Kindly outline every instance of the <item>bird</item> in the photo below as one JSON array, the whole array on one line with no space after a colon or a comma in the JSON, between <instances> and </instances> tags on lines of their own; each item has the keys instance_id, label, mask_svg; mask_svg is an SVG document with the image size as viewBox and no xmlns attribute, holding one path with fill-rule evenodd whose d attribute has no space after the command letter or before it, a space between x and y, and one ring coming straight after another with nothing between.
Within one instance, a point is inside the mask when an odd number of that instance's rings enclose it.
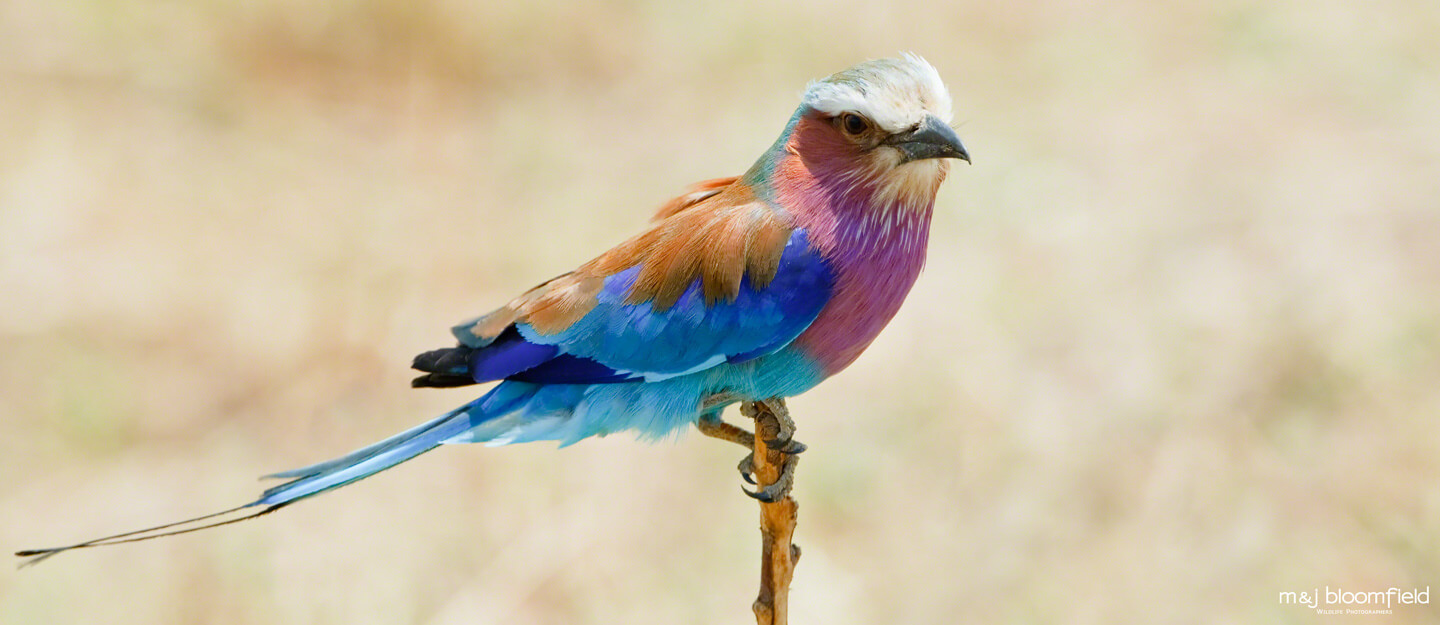
<instances>
[{"instance_id":1,"label":"bird","mask_svg":"<svg viewBox=\"0 0 1440 625\"><path fill-rule=\"evenodd\" d=\"M169 536L247 520L369 477L445 444L480 443L492 446L554 440L564 447L586 438L630 431L647 440L661 439L691 425L708 435L745 444L754 436L719 417L727 406L742 402L768 402L802 394L853 363L894 317L922 271L937 193L953 159L971 160L952 126L951 98L936 68L916 54L907 54L867 61L809 84L779 136L742 175L702 181L662 206L644 231L576 268L528 290L499 308L452 327L455 345L416 355L414 387L454 387L499 382L480 397L406 431L332 460L267 476L286 480L239 507L187 520L65 546L16 552L33 563L65 551ZM803 450L786 415L772 444L789 455ZM751 495L774 501L774 484ZM247 514L221 521L213 519L239 512Z\"/></svg>"}]
</instances>

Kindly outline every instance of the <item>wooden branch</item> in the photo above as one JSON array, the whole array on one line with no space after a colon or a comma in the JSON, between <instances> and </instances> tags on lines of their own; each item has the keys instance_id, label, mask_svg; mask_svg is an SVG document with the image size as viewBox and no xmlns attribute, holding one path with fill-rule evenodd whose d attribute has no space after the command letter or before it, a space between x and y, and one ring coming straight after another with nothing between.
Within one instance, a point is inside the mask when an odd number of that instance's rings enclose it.
<instances>
[{"instance_id":1,"label":"wooden branch","mask_svg":"<svg viewBox=\"0 0 1440 625\"><path fill-rule=\"evenodd\" d=\"M762 539L761 570L761 583L758 597L752 605L758 625L785 625L788 621L788 598L789 588L801 551L792 541L797 521L798 504L788 492L775 502L760 502L760 527ZM780 422L790 423L783 399L776 398L762 402L746 402L741 407L742 414L755 420L756 427L754 441L753 471L759 488L763 489L780 479L783 463L790 462L792 475L799 456L771 450L765 441L776 439L780 432Z\"/></svg>"}]
</instances>

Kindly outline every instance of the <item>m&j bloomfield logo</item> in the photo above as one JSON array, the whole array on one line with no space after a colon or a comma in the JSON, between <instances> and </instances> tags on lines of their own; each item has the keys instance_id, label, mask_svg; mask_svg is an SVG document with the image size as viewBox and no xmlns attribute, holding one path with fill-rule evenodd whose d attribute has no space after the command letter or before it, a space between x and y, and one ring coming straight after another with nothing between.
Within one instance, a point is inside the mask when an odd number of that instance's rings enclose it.
<instances>
[{"instance_id":1,"label":"m&j bloomfield logo","mask_svg":"<svg viewBox=\"0 0 1440 625\"><path fill-rule=\"evenodd\" d=\"M1300 605L1314 609L1321 614L1391 614L1395 605L1429 605L1430 588L1428 584L1423 590L1419 589L1405 590L1393 587L1383 591L1352 591L1326 586L1323 593L1317 588L1310 591L1283 591L1279 593L1279 603L1289 605Z\"/></svg>"}]
</instances>

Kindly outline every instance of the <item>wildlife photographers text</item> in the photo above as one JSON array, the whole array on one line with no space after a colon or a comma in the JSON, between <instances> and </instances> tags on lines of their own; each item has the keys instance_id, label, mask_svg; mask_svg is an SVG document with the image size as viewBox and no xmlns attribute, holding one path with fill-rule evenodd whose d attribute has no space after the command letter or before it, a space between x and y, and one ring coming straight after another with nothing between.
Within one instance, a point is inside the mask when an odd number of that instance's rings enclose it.
<instances>
[{"instance_id":1,"label":"wildlife photographers text","mask_svg":"<svg viewBox=\"0 0 1440 625\"><path fill-rule=\"evenodd\" d=\"M1309 591L1283 591L1278 594L1278 599L1281 604L1303 605L1324 613L1343 614L1388 614L1393 605L1429 604L1430 588L1428 584L1424 589L1405 590L1393 587L1382 591L1353 591L1325 586L1323 593L1319 588ZM1357 605L1365 609L1356 610Z\"/></svg>"}]
</instances>

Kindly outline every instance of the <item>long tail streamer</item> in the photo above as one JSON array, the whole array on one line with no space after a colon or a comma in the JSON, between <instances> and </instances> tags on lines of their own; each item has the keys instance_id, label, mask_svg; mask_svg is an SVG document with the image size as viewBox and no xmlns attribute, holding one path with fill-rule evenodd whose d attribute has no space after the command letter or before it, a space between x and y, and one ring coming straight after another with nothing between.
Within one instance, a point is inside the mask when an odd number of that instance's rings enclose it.
<instances>
[{"instance_id":1,"label":"long tail streamer","mask_svg":"<svg viewBox=\"0 0 1440 625\"><path fill-rule=\"evenodd\" d=\"M236 523L256 518L273 512L289 504L277 504L268 506L260 510L235 518L189 527L184 526L234 513L258 505L253 503L234 508L185 520L152 527L113 535L75 544L59 547L23 550L15 552L15 556L31 558L19 564L21 568L33 565L66 551L136 542L183 534ZM153 533L161 530L170 530L158 533Z\"/></svg>"},{"instance_id":2,"label":"long tail streamer","mask_svg":"<svg viewBox=\"0 0 1440 625\"><path fill-rule=\"evenodd\" d=\"M113 535L65 546L17 551L16 556L29 559L21 563L21 568L33 565L66 551L144 541L194 532L237 523L266 515L290 504L357 481L414 458L460 435L491 416L481 407L487 395L404 432L336 459L299 469L264 476L291 480L266 490L259 499L234 508L185 520ZM222 520L213 520L254 508L260 508L239 516Z\"/></svg>"}]
</instances>

